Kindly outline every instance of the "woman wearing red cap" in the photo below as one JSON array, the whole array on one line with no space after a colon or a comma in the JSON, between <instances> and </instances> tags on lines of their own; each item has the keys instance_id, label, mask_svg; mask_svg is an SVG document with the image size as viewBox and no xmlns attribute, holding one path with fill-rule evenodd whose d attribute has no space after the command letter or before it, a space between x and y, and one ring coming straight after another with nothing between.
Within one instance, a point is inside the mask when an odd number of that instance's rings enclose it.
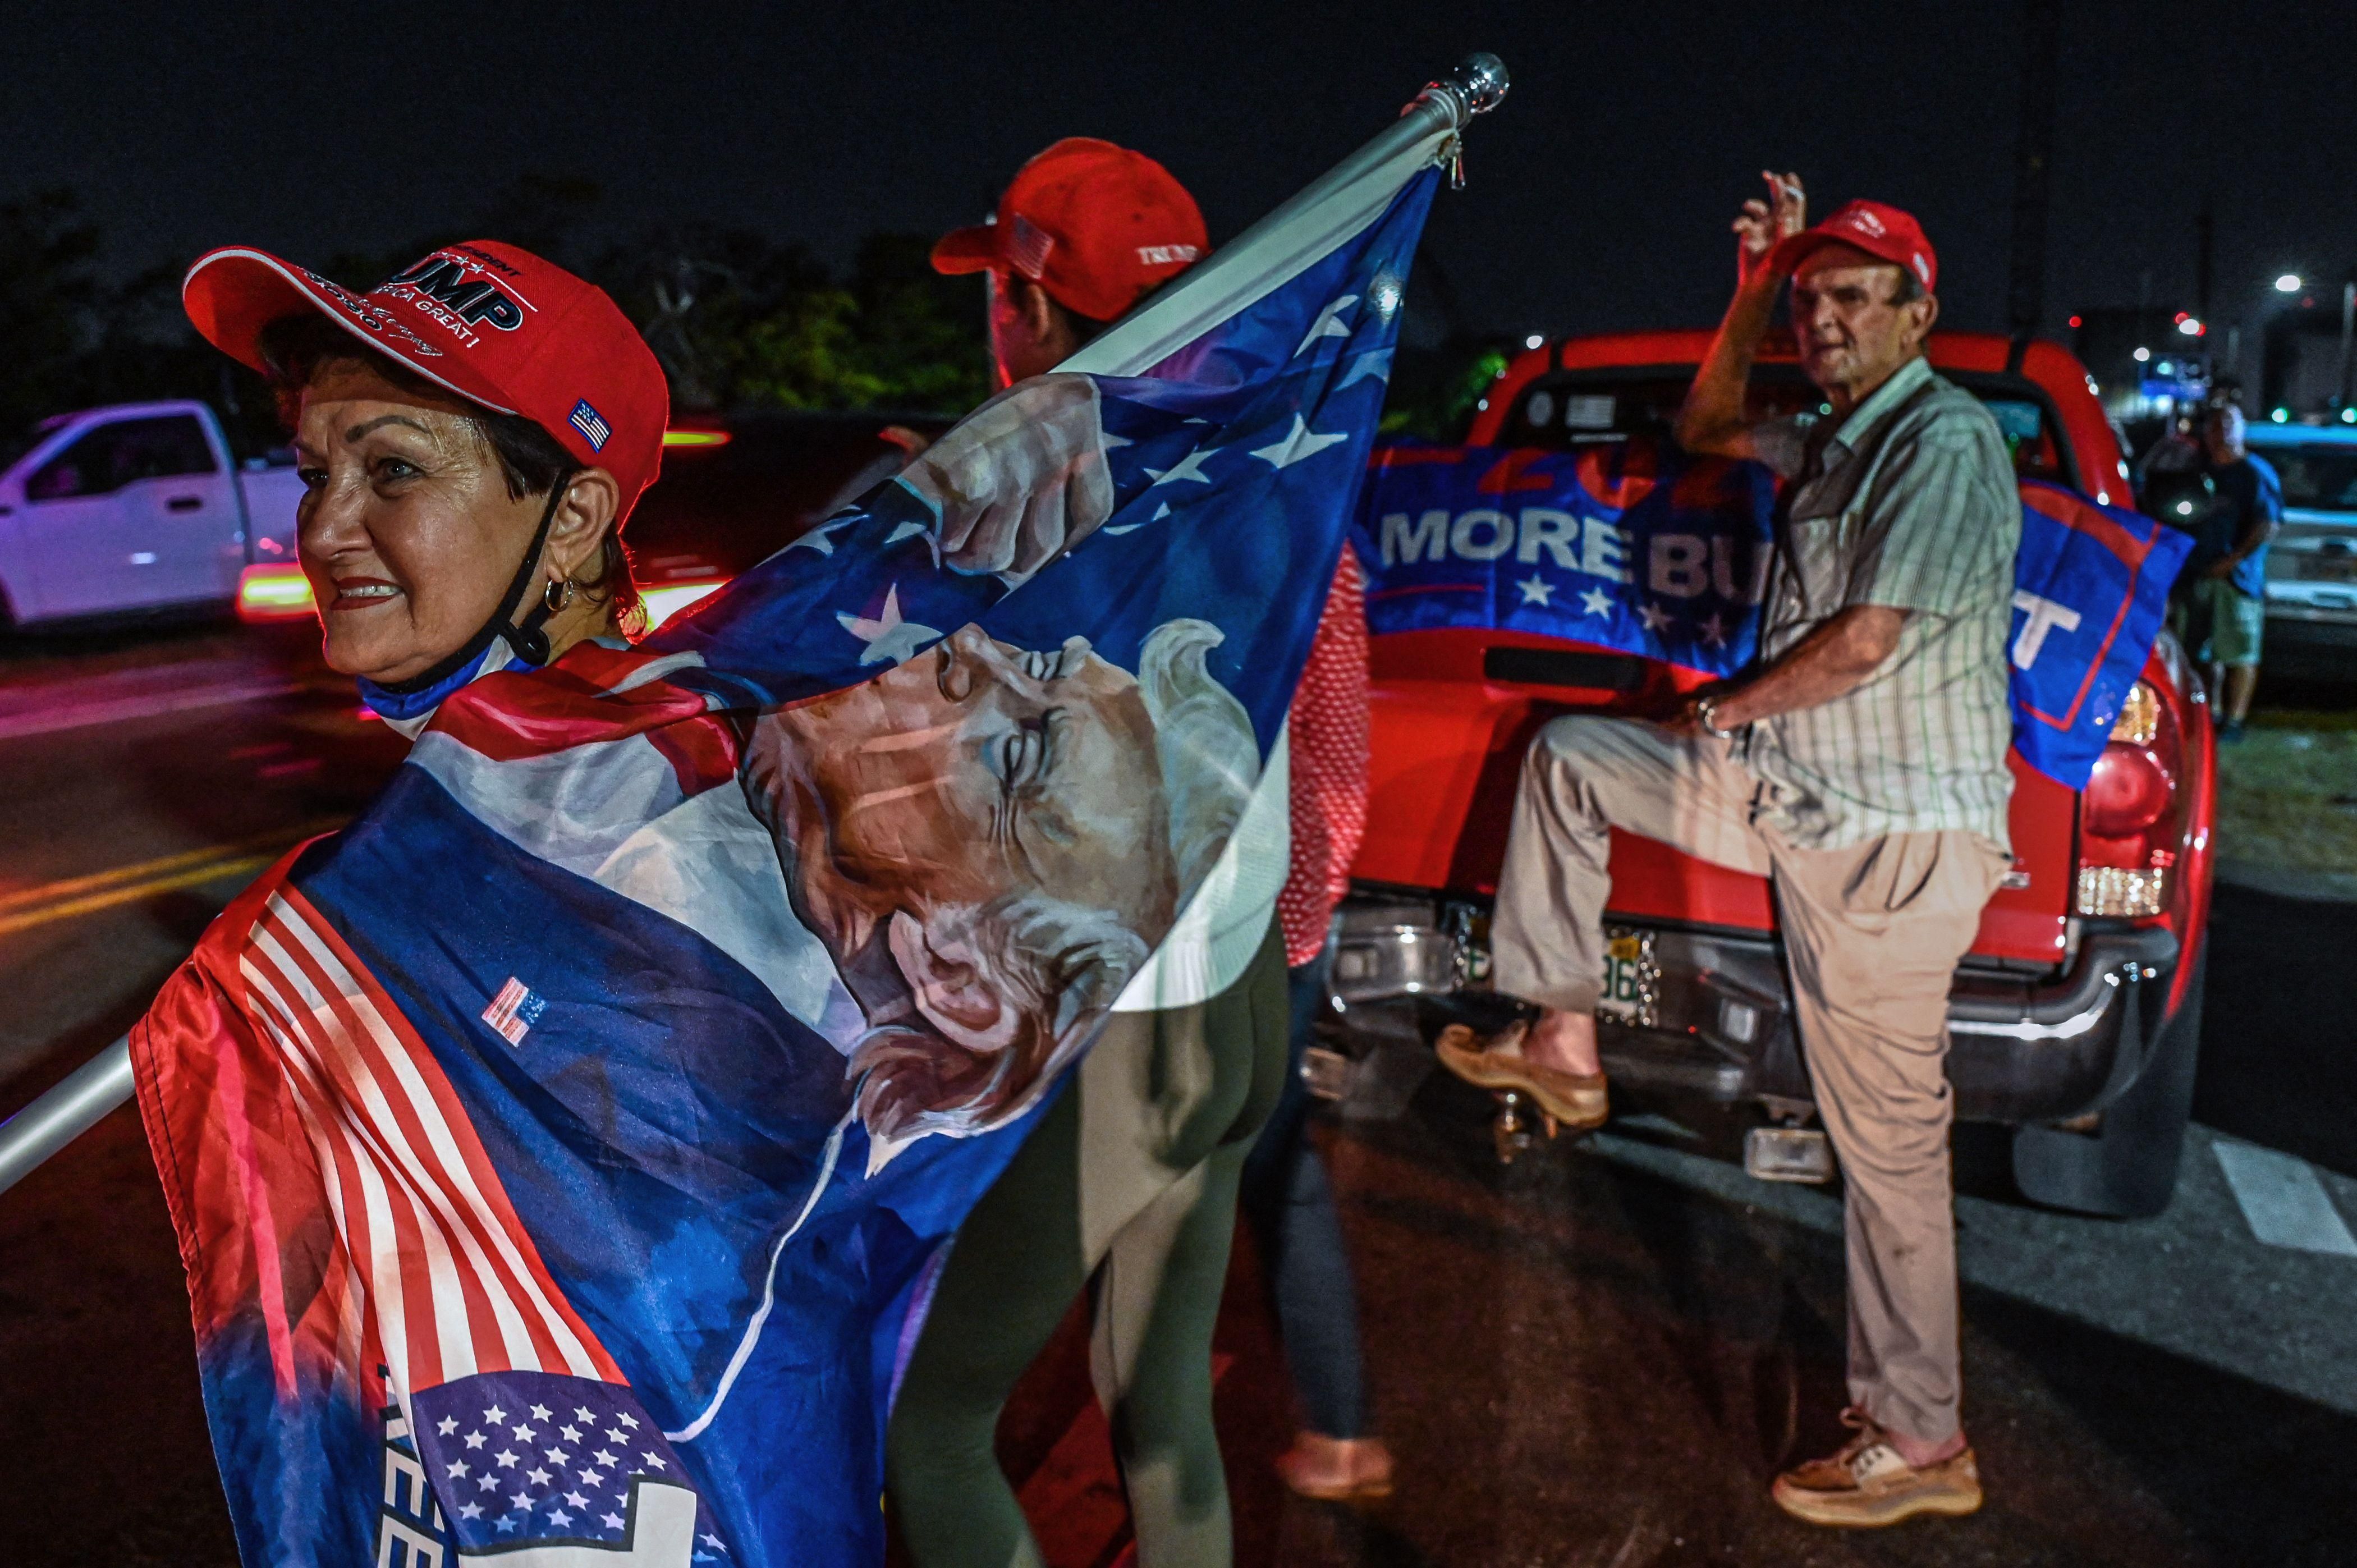
<instances>
[{"instance_id":1,"label":"woman wearing red cap","mask_svg":"<svg viewBox=\"0 0 2357 1568\"><path fill-rule=\"evenodd\" d=\"M663 371L635 329L604 292L525 251L479 240L440 249L363 295L258 251L225 248L198 260L183 285L190 319L210 342L270 379L292 426L306 491L299 507L298 554L320 610L327 663L358 679L370 707L412 735L447 694L486 670L545 663L580 639L621 631L638 602L617 531L658 469L669 399Z\"/></svg>"}]
</instances>

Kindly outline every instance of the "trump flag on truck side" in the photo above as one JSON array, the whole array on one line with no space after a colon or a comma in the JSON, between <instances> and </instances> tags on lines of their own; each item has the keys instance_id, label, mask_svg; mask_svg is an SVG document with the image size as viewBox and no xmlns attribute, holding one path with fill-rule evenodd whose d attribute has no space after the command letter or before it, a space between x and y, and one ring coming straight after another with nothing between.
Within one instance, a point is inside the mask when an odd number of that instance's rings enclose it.
<instances>
[{"instance_id":1,"label":"trump flag on truck side","mask_svg":"<svg viewBox=\"0 0 2357 1568\"><path fill-rule=\"evenodd\" d=\"M1776 480L1761 464L1687 456L1664 444L1623 442L1554 450L1403 446L1378 450L1354 536L1366 567L1369 627L1376 634L1443 627L1481 627L1529 632L1667 661L1718 678L1739 675L1756 653L1760 600L1773 544ZM2015 746L2029 764L2072 789L2083 788L2154 644L2190 538L2136 513L2096 504L2057 485L2024 479L2009 673Z\"/></svg>"},{"instance_id":2,"label":"trump flag on truck side","mask_svg":"<svg viewBox=\"0 0 2357 1568\"><path fill-rule=\"evenodd\" d=\"M384 794L353 826L288 856L225 912L132 1036L140 1103L188 1269L205 1398L240 1546L247 1563L795 1565L881 1562L884 1423L946 1242L1113 1009L1154 1005L1171 933L1268 900L1285 867L1282 728L1372 444L1410 257L1431 197L1439 134L1345 192L1260 278L1227 266L1199 325L1168 308L1101 338L1093 373L1057 372L1002 393L890 481L640 646L585 643L544 671L490 673L447 699Z\"/></svg>"}]
</instances>

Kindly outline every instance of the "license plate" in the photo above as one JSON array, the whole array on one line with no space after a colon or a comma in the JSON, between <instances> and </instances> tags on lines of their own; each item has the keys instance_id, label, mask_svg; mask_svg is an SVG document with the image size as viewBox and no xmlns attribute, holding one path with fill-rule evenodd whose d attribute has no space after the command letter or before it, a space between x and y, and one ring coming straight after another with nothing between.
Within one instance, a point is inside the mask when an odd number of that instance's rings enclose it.
<instances>
[{"instance_id":1,"label":"license plate","mask_svg":"<svg viewBox=\"0 0 2357 1568\"><path fill-rule=\"evenodd\" d=\"M1650 1026L1656 1023L1660 973L1654 952L1654 935L1649 931L1616 928L1608 929L1604 984L1598 1009L1598 1015L1631 1026Z\"/></svg>"}]
</instances>

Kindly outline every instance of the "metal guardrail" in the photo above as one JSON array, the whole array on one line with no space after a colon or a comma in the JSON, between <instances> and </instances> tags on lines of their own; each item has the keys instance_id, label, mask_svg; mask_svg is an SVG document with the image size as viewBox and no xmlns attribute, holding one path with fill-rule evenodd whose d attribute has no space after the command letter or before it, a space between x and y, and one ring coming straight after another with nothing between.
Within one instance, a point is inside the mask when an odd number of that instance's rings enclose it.
<instances>
[{"instance_id":1,"label":"metal guardrail","mask_svg":"<svg viewBox=\"0 0 2357 1568\"><path fill-rule=\"evenodd\" d=\"M0 1125L0 1193L4 1193L36 1167L133 1096L134 1081L126 1035Z\"/></svg>"}]
</instances>

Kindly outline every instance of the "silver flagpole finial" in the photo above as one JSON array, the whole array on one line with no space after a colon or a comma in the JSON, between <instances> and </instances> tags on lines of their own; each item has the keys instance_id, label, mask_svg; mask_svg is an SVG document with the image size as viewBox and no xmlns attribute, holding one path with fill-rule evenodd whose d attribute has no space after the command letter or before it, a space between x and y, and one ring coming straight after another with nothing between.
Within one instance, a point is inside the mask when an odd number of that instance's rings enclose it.
<instances>
[{"instance_id":1,"label":"silver flagpole finial","mask_svg":"<svg viewBox=\"0 0 2357 1568\"><path fill-rule=\"evenodd\" d=\"M1485 51L1469 55L1441 79L1427 84L1405 113L1431 103L1441 107L1453 129L1461 131L1475 115L1490 112L1505 99L1511 83L1507 69L1498 56Z\"/></svg>"},{"instance_id":2,"label":"silver flagpole finial","mask_svg":"<svg viewBox=\"0 0 2357 1568\"><path fill-rule=\"evenodd\" d=\"M1511 83L1504 62L1497 55L1484 51L1469 55L1439 83L1458 92L1470 114L1490 113L1506 98Z\"/></svg>"},{"instance_id":3,"label":"silver flagpole finial","mask_svg":"<svg viewBox=\"0 0 2357 1568\"><path fill-rule=\"evenodd\" d=\"M1403 112L1404 116L1419 113L1436 116L1453 134L1440 157L1449 166L1451 188L1463 188L1461 145L1457 139L1473 117L1495 108L1505 99L1510 87L1510 77L1501 59L1491 53L1479 52L1469 55L1442 79L1429 83Z\"/></svg>"}]
</instances>

